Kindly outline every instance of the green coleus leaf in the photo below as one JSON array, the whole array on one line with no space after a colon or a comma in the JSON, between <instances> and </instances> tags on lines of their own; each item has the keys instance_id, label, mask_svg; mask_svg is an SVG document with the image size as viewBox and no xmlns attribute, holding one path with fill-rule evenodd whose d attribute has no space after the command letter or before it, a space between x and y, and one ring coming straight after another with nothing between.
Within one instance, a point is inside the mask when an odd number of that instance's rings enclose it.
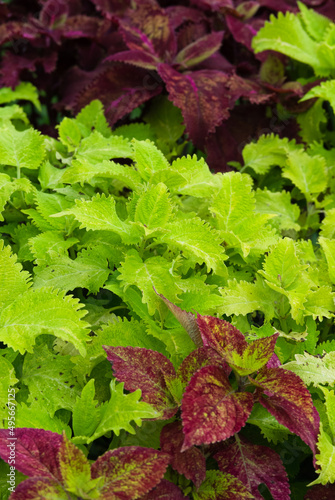
<instances>
[{"instance_id":1,"label":"green coleus leaf","mask_svg":"<svg viewBox=\"0 0 335 500\"><path fill-rule=\"evenodd\" d=\"M319 242L326 257L328 265L329 276L333 284L334 282L335 285L335 256L334 258L335 252L335 240L323 237L319 237Z\"/></svg>"},{"instance_id":2,"label":"green coleus leaf","mask_svg":"<svg viewBox=\"0 0 335 500\"><path fill-rule=\"evenodd\" d=\"M214 470L208 470L207 472L205 481L203 482L198 490L193 492L194 500L254 500L255 498L250 491L246 488L244 484L235 477L229 474L223 474L222 472Z\"/></svg>"},{"instance_id":3,"label":"green coleus leaf","mask_svg":"<svg viewBox=\"0 0 335 500\"><path fill-rule=\"evenodd\" d=\"M241 314L246 315L258 310L263 312L265 316L265 319L269 320L273 318L275 314L274 309L274 302L278 297L275 291L270 291L267 285L262 280L256 279L255 283L251 283L246 281L229 280L226 287L219 289L222 296L222 302L217 312L223 313L229 316L233 314L237 315Z\"/></svg>"},{"instance_id":4,"label":"green coleus leaf","mask_svg":"<svg viewBox=\"0 0 335 500\"><path fill-rule=\"evenodd\" d=\"M39 234L39 230L31 223L27 223L25 224L21 224L14 230L12 238L16 245L17 250L16 251L18 260L22 262L27 261L34 261L34 256L29 246L30 240Z\"/></svg>"},{"instance_id":5,"label":"green coleus leaf","mask_svg":"<svg viewBox=\"0 0 335 500\"><path fill-rule=\"evenodd\" d=\"M218 232L212 228L204 221L199 218L193 218L169 223L165 227L166 232L161 237L162 241L167 242L170 247L176 247L182 250L184 255L192 259L199 264L205 263L209 269L213 269L217 274L225 276L226 270L223 262L227 257L221 244L222 240Z\"/></svg>"},{"instance_id":6,"label":"green coleus leaf","mask_svg":"<svg viewBox=\"0 0 335 500\"><path fill-rule=\"evenodd\" d=\"M88 230L101 230L110 231L119 234L125 244L131 244L139 242L144 231L144 229L131 223L123 221L120 219L116 211L115 199L112 196L98 195L87 201L81 200L76 200L75 206L65 211L55 214L58 218L66 215L71 214L81 223L81 228L85 228Z\"/></svg>"},{"instance_id":7,"label":"green coleus leaf","mask_svg":"<svg viewBox=\"0 0 335 500\"><path fill-rule=\"evenodd\" d=\"M10 246L4 246L3 240L0 240L0 305L3 307L9 304L26 291L28 290L31 285L30 281L31 279L30 274L26 271L22 271L22 265L18 263L16 255L11 253L11 249Z\"/></svg>"},{"instance_id":8,"label":"green coleus leaf","mask_svg":"<svg viewBox=\"0 0 335 500\"><path fill-rule=\"evenodd\" d=\"M155 186L149 188L142 193L137 201L134 216L134 222L141 222L144 226L150 230L162 227L164 229L169 220L172 212L172 204L169 197L166 186L162 183L160 183Z\"/></svg>"},{"instance_id":9,"label":"green coleus leaf","mask_svg":"<svg viewBox=\"0 0 335 500\"><path fill-rule=\"evenodd\" d=\"M28 245L37 265L42 267L50 262L52 252L57 253L57 255L66 255L66 251L76 243L78 242L78 238L70 238L64 239L64 236L60 233L56 231L46 231L39 234L30 238L29 237ZM39 268L38 266L34 271L38 272Z\"/></svg>"},{"instance_id":10,"label":"green coleus leaf","mask_svg":"<svg viewBox=\"0 0 335 500\"><path fill-rule=\"evenodd\" d=\"M160 451L155 450L138 446L130 446L109 451L97 459L92 465L91 470L93 479L99 478L103 478L104 484L100 491L100 495L107 500L112 500L119 497L125 500L131 500L143 495L149 491L161 481L169 462L169 455Z\"/></svg>"},{"instance_id":11,"label":"green coleus leaf","mask_svg":"<svg viewBox=\"0 0 335 500\"><path fill-rule=\"evenodd\" d=\"M322 52L324 46L321 41L318 43L312 36L308 35L312 28L305 30L305 24L307 17L305 9L303 16L300 14L296 15L290 12L283 13L279 12L277 18L270 16L270 22L266 22L263 28L261 28L253 39L252 46L256 53L271 49L282 53L294 59L307 64L311 66L317 75L322 76L327 76L332 74L332 69L331 64L326 62ZM314 14L309 13L309 19Z\"/></svg>"},{"instance_id":12,"label":"green coleus leaf","mask_svg":"<svg viewBox=\"0 0 335 500\"><path fill-rule=\"evenodd\" d=\"M164 426L161 432L160 441L161 450L171 455L170 466L181 474L182 474L188 479L192 480L192 481L198 489L206 476L206 460L202 451L194 446L183 452L181 452L184 436L182 429L182 423L179 421L175 421Z\"/></svg>"},{"instance_id":13,"label":"green coleus leaf","mask_svg":"<svg viewBox=\"0 0 335 500\"><path fill-rule=\"evenodd\" d=\"M318 413L313 405L311 396L307 388L301 379L294 373L280 367L276 368L271 368L263 367L254 380L249 375L249 380L264 392L258 396L258 400L262 406L268 410L277 420L281 424L285 426L292 432L298 435L312 450L315 455L316 443L319 430L319 423L320 419Z\"/></svg>"},{"instance_id":14,"label":"green coleus leaf","mask_svg":"<svg viewBox=\"0 0 335 500\"><path fill-rule=\"evenodd\" d=\"M13 89L9 87L2 87L0 90L0 104L9 103L13 101L22 100L27 100L33 103L35 107L39 110L41 110L41 106L40 102L38 98L38 90L32 83L28 82L22 82Z\"/></svg>"},{"instance_id":15,"label":"green coleus leaf","mask_svg":"<svg viewBox=\"0 0 335 500\"><path fill-rule=\"evenodd\" d=\"M135 138L132 142L133 152L133 158L137 170L145 181L148 181L152 175L156 172L164 169L169 168L169 164L162 152L150 141L137 141Z\"/></svg>"},{"instance_id":16,"label":"green coleus leaf","mask_svg":"<svg viewBox=\"0 0 335 500\"><path fill-rule=\"evenodd\" d=\"M82 185L85 183L90 183L94 180L101 179L115 179L121 182L125 186L133 190L137 188L142 182L140 174L132 167L124 166L112 161L105 160L98 163L90 163L85 157L77 160L73 160L70 166L63 171L60 181L64 183L73 184L78 183Z\"/></svg>"},{"instance_id":17,"label":"green coleus leaf","mask_svg":"<svg viewBox=\"0 0 335 500\"><path fill-rule=\"evenodd\" d=\"M0 173L0 221L3 221L4 219L1 213L3 212L6 204L9 201L12 194L17 191L29 192L32 188L31 184L29 180L24 178L11 180L11 179L7 174Z\"/></svg>"},{"instance_id":18,"label":"green coleus leaf","mask_svg":"<svg viewBox=\"0 0 335 500\"><path fill-rule=\"evenodd\" d=\"M251 413L248 419L248 423L255 425L259 428L263 436L270 442L276 443L286 440L289 434L289 430L284 426L279 423L274 416L270 413L262 406L258 403L256 403L253 408Z\"/></svg>"},{"instance_id":19,"label":"green coleus leaf","mask_svg":"<svg viewBox=\"0 0 335 500\"><path fill-rule=\"evenodd\" d=\"M302 150L296 150L288 154L287 162L283 169L283 176L289 178L306 196L307 200L313 200L317 195L325 190L327 186L327 173L326 162L324 158L316 155L312 157Z\"/></svg>"},{"instance_id":20,"label":"green coleus leaf","mask_svg":"<svg viewBox=\"0 0 335 500\"><path fill-rule=\"evenodd\" d=\"M142 302L148 304L149 314L154 314L155 310L162 306L161 301L153 289L155 289L174 302L178 300L177 295L180 289L176 285L176 279L171 272L171 262L169 262L161 256L151 257L143 261L135 250L131 250L126 256L125 260L119 269L120 273L117 279L121 282L125 290L130 285L135 285L142 291Z\"/></svg>"},{"instance_id":21,"label":"green coleus leaf","mask_svg":"<svg viewBox=\"0 0 335 500\"><path fill-rule=\"evenodd\" d=\"M141 427L143 419L157 419L161 418L161 412L152 405L144 401L140 401L141 397L141 390L138 389L128 394L124 394L124 383L117 384L112 380L110 385L111 389L111 396L109 401L105 402L102 406L98 407L99 413L95 411L96 418L94 422L96 428L92 434L78 434L78 437L73 438L74 443L90 443L112 430L118 437L123 429L131 434L136 434L132 422Z\"/></svg>"},{"instance_id":22,"label":"green coleus leaf","mask_svg":"<svg viewBox=\"0 0 335 500\"><path fill-rule=\"evenodd\" d=\"M68 148L68 151L72 152L79 146L82 136L81 132L75 120L65 117L62 121L58 127L58 132L60 141Z\"/></svg>"},{"instance_id":23,"label":"green coleus leaf","mask_svg":"<svg viewBox=\"0 0 335 500\"><path fill-rule=\"evenodd\" d=\"M291 194L285 191L279 192L273 192L266 189L262 190L258 189L255 194L256 204L256 213L267 214L271 213L277 215L268 222L274 227L280 230L284 230L293 229L297 231L300 231L300 226L297 222L300 214L299 206L291 203Z\"/></svg>"},{"instance_id":24,"label":"green coleus leaf","mask_svg":"<svg viewBox=\"0 0 335 500\"><path fill-rule=\"evenodd\" d=\"M326 354L321 358L316 356L311 355L306 352L303 354L295 354L295 361L291 361L283 365L283 368L291 371L295 373L308 385L313 384L316 386L320 384L327 384L331 386L335 385L335 353L333 352Z\"/></svg>"},{"instance_id":25,"label":"green coleus leaf","mask_svg":"<svg viewBox=\"0 0 335 500\"><path fill-rule=\"evenodd\" d=\"M104 114L104 110L103 105L100 100L97 99L92 101L79 112L76 117L75 121L80 130L84 138L91 134L93 128L99 132L105 137L109 137L111 134L111 130L108 124Z\"/></svg>"},{"instance_id":26,"label":"green coleus leaf","mask_svg":"<svg viewBox=\"0 0 335 500\"><path fill-rule=\"evenodd\" d=\"M325 397L325 405L327 413L327 418L329 426L329 429L333 437L335 437L335 397L334 392L333 390L329 390L325 387L321 387Z\"/></svg>"},{"instance_id":27,"label":"green coleus leaf","mask_svg":"<svg viewBox=\"0 0 335 500\"><path fill-rule=\"evenodd\" d=\"M265 484L271 493L274 500L290 500L290 489L287 474L279 455L275 451L270 448L253 444L249 442L244 438L236 435L234 441L221 444L221 450L213 456L217 461L221 472L230 474L240 480L253 495L255 499L262 499L258 489L260 484Z\"/></svg>"},{"instance_id":28,"label":"green coleus leaf","mask_svg":"<svg viewBox=\"0 0 335 500\"><path fill-rule=\"evenodd\" d=\"M237 249L242 253L243 257L247 257L251 252L254 254L260 254L267 250L270 245L275 243L278 238L273 230L266 222L273 217L269 214L260 214L255 212L255 194L251 191L252 183L251 178L246 174L229 172L222 177L222 183L221 188L214 198L210 209L215 215L218 227L228 247L232 247Z\"/></svg>"},{"instance_id":29,"label":"green coleus leaf","mask_svg":"<svg viewBox=\"0 0 335 500\"><path fill-rule=\"evenodd\" d=\"M80 310L83 306L79 301L71 296L65 296L64 292L56 291L46 288L39 289L31 289L21 294L2 310L0 314L0 339L13 349L18 350L23 354L25 351L32 352L36 337L42 333L49 333L64 340L71 342L79 351L84 356L86 352L85 345L88 333L86 329L88 324L81 319L87 312Z\"/></svg>"},{"instance_id":30,"label":"green coleus leaf","mask_svg":"<svg viewBox=\"0 0 335 500\"><path fill-rule=\"evenodd\" d=\"M99 132L95 130L86 138L81 141L80 145L75 154L75 158L79 160L83 159L91 163L99 163L105 160L109 160L115 158L132 158L132 153L131 148L128 140L118 136L111 136L107 138L105 137Z\"/></svg>"},{"instance_id":31,"label":"green coleus leaf","mask_svg":"<svg viewBox=\"0 0 335 500\"><path fill-rule=\"evenodd\" d=\"M319 453L316 454L316 462L319 467L316 472L319 474L318 478L309 485L321 484L334 483L335 479L335 447L331 438L323 429L322 423L320 425L320 432L317 444L317 448Z\"/></svg>"},{"instance_id":32,"label":"green coleus leaf","mask_svg":"<svg viewBox=\"0 0 335 500\"><path fill-rule=\"evenodd\" d=\"M14 387L19 380L15 377L15 370L11 363L5 357L1 356L0 359L0 417L0 421L5 422L9 416L7 412L12 410L16 406L15 397L15 391ZM12 404L5 405L9 400Z\"/></svg>"},{"instance_id":33,"label":"green coleus leaf","mask_svg":"<svg viewBox=\"0 0 335 500\"><path fill-rule=\"evenodd\" d=\"M253 397L251 393L245 392L234 392L224 371L218 367L209 365L202 368L194 374L184 393L182 404L182 414L183 430L185 437L181 451L187 450L193 445L209 444L229 438L244 426L251 412L253 404Z\"/></svg>"},{"instance_id":34,"label":"green coleus leaf","mask_svg":"<svg viewBox=\"0 0 335 500\"><path fill-rule=\"evenodd\" d=\"M273 134L268 135L263 135L255 142L251 142L245 146L242 152L245 167L250 167L258 174L265 174L269 171L271 167L277 165L282 167L286 164L287 154L292 151L294 151L299 147L294 141L290 141L286 138L282 138Z\"/></svg>"},{"instance_id":35,"label":"green coleus leaf","mask_svg":"<svg viewBox=\"0 0 335 500\"><path fill-rule=\"evenodd\" d=\"M334 111L335 109L335 84L334 80L330 80L325 82L321 82L321 84L314 87L307 92L300 101L305 101L317 97L329 101Z\"/></svg>"},{"instance_id":36,"label":"green coleus leaf","mask_svg":"<svg viewBox=\"0 0 335 500\"><path fill-rule=\"evenodd\" d=\"M305 4L298 1L298 5L301 15L301 19L305 28L310 36L317 41L322 41L325 32L330 26L332 24L329 18L319 14L319 13L312 9L307 8Z\"/></svg>"},{"instance_id":37,"label":"green coleus leaf","mask_svg":"<svg viewBox=\"0 0 335 500\"><path fill-rule=\"evenodd\" d=\"M148 349L137 347L112 347L102 346L107 354L107 358L112 364L113 371L117 380L124 382L125 388L129 391L134 391L141 388L142 394L142 400L153 406L156 411L163 412L163 418L167 419L173 416L176 412L178 407L168 388L168 381L172 379L176 378L176 372L171 362L162 354Z\"/></svg>"},{"instance_id":38,"label":"green coleus leaf","mask_svg":"<svg viewBox=\"0 0 335 500\"><path fill-rule=\"evenodd\" d=\"M22 403L16 403L15 422L17 427L22 427L48 430L62 435L64 430L68 437L71 437L72 431L68 425L65 425L63 421L55 415L51 416L46 409L45 401L41 398L37 398L37 400L33 399L29 404Z\"/></svg>"},{"instance_id":39,"label":"green coleus leaf","mask_svg":"<svg viewBox=\"0 0 335 500\"><path fill-rule=\"evenodd\" d=\"M41 268L43 269L36 268L34 284L34 288L49 287L60 289L67 291L72 290L78 287L86 288L92 293L97 293L104 284L110 273L107 262L105 257L100 255L100 252L92 250L83 250L77 254L77 258L74 260L64 255L60 255L52 254L46 267Z\"/></svg>"},{"instance_id":40,"label":"green coleus leaf","mask_svg":"<svg viewBox=\"0 0 335 500\"><path fill-rule=\"evenodd\" d=\"M274 352L274 347L279 334L274 335L256 340L248 344L243 335L239 330L229 323L223 320L210 316L204 316L198 315L197 322L205 346L215 349L230 366L241 376L247 375L257 371L269 361Z\"/></svg>"},{"instance_id":41,"label":"green coleus leaf","mask_svg":"<svg viewBox=\"0 0 335 500\"><path fill-rule=\"evenodd\" d=\"M333 239L335 236L335 208L333 208L326 212L325 217L321 223L320 229L320 235L324 238Z\"/></svg>"},{"instance_id":42,"label":"green coleus leaf","mask_svg":"<svg viewBox=\"0 0 335 500\"><path fill-rule=\"evenodd\" d=\"M72 410L79 392L78 382L72 373L72 369L74 365L71 361L71 356L65 356L54 354L44 345L35 347L33 354L28 353L25 357L22 370L22 381L28 386L30 393L29 392L28 402L38 401L52 417L56 411L61 408Z\"/></svg>"},{"instance_id":43,"label":"green coleus leaf","mask_svg":"<svg viewBox=\"0 0 335 500\"><path fill-rule=\"evenodd\" d=\"M1 126L0 131L0 156L2 164L14 166L20 170L21 168L36 169L39 167L44 158L45 152L43 140L39 132L30 128L23 131L18 131L9 121Z\"/></svg>"},{"instance_id":44,"label":"green coleus leaf","mask_svg":"<svg viewBox=\"0 0 335 500\"><path fill-rule=\"evenodd\" d=\"M94 383L94 379L91 379L82 390L81 394L77 398L73 408L72 421L74 436L92 436L101 419L101 408L96 400L94 400L95 390Z\"/></svg>"},{"instance_id":45,"label":"green coleus leaf","mask_svg":"<svg viewBox=\"0 0 335 500\"><path fill-rule=\"evenodd\" d=\"M177 193L201 198L212 196L213 190L219 187L218 177L214 176L210 171L210 170L203 158L197 159L196 155L191 156L187 155L173 161L169 170L178 173L181 177L177 186L170 185L170 190Z\"/></svg>"},{"instance_id":46,"label":"green coleus leaf","mask_svg":"<svg viewBox=\"0 0 335 500\"><path fill-rule=\"evenodd\" d=\"M35 195L36 203L36 211L51 228L59 231L63 231L67 230L70 226L70 219L73 219L69 216L64 219L58 219L51 216L67 209L71 207L74 204L64 196L56 193L45 193L40 191L36 191ZM29 213L27 209L26 213Z\"/></svg>"}]
</instances>

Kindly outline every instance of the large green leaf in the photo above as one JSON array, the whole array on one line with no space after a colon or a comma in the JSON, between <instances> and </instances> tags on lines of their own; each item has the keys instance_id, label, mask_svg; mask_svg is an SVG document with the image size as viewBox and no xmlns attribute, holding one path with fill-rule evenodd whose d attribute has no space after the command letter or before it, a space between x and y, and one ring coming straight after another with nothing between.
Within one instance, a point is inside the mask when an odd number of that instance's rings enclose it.
<instances>
[{"instance_id":1,"label":"large green leaf","mask_svg":"<svg viewBox=\"0 0 335 500\"><path fill-rule=\"evenodd\" d=\"M10 246L4 246L3 240L0 240L0 305L3 307L16 300L18 296L28 290L31 285L30 280L31 278L28 272L22 270L22 265L17 262L17 258L15 254L12 254Z\"/></svg>"}]
</instances>

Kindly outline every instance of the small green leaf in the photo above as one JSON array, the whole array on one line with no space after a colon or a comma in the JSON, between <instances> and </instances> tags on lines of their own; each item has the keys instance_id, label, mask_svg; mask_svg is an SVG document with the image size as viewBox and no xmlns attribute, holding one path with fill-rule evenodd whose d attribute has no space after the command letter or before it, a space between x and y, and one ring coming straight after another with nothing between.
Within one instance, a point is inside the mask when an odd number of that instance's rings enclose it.
<instances>
[{"instance_id":1,"label":"small green leaf","mask_svg":"<svg viewBox=\"0 0 335 500\"><path fill-rule=\"evenodd\" d=\"M27 100L33 103L36 108L40 111L41 110L41 106L40 102L38 98L38 90L34 85L29 82L22 82L16 86L14 90L9 87L4 87L0 89L0 104L4 104L9 103L13 101L20 100Z\"/></svg>"},{"instance_id":2,"label":"small green leaf","mask_svg":"<svg viewBox=\"0 0 335 500\"><path fill-rule=\"evenodd\" d=\"M297 150L288 154L287 162L283 169L283 176L289 178L306 196L308 200L314 199L314 197L325 190L327 186L327 173L326 162L324 158L320 156L316 156L310 157L308 154L301 150Z\"/></svg>"},{"instance_id":3,"label":"small green leaf","mask_svg":"<svg viewBox=\"0 0 335 500\"><path fill-rule=\"evenodd\" d=\"M317 446L319 453L316 454L316 463L321 467L315 471L319 474L318 478L308 485L321 484L334 483L335 479L335 447L330 436L324 431L321 422L320 427L320 432L318 440Z\"/></svg>"},{"instance_id":4,"label":"small green leaf","mask_svg":"<svg viewBox=\"0 0 335 500\"><path fill-rule=\"evenodd\" d=\"M147 181L151 176L151 175L160 170L168 168L169 166L168 162L163 154L152 142L148 141L138 141L135 139L131 142L133 142L133 158L135 162L136 168L139 172L142 178Z\"/></svg>"},{"instance_id":5,"label":"small green leaf","mask_svg":"<svg viewBox=\"0 0 335 500\"><path fill-rule=\"evenodd\" d=\"M43 137L41 136L39 132L31 128L23 131L18 131L9 121L0 128L0 156L2 164L14 166L19 169L24 168L33 169L37 169L40 165L44 158L45 153Z\"/></svg>"},{"instance_id":6,"label":"small green leaf","mask_svg":"<svg viewBox=\"0 0 335 500\"><path fill-rule=\"evenodd\" d=\"M94 398L95 392L94 379L91 379L83 389L80 396L78 396L73 408L72 422L74 434L76 436L85 436L89 437L93 434L99 423L101 418L101 407L97 406L98 402Z\"/></svg>"},{"instance_id":7,"label":"small green leaf","mask_svg":"<svg viewBox=\"0 0 335 500\"><path fill-rule=\"evenodd\" d=\"M155 186L148 189L142 193L137 202L135 211L134 222L140 222L149 230L162 227L163 229L169 220L172 212L172 204L169 197L166 186L162 183L160 183Z\"/></svg>"},{"instance_id":8,"label":"small green leaf","mask_svg":"<svg viewBox=\"0 0 335 500\"><path fill-rule=\"evenodd\" d=\"M16 300L17 297L29 289L31 285L30 281L31 279L30 274L26 271L22 271L22 265L18 263L16 255L11 253L11 249L10 246L4 246L3 240L0 240L0 305L3 307Z\"/></svg>"},{"instance_id":9,"label":"small green leaf","mask_svg":"<svg viewBox=\"0 0 335 500\"><path fill-rule=\"evenodd\" d=\"M335 354L334 352L326 354L321 359L317 356L310 355L306 352L303 354L295 354L296 361L291 361L283 365L282 368L292 371L298 375L307 385L313 384L316 386L320 384L327 384L332 387L335 383Z\"/></svg>"}]
</instances>

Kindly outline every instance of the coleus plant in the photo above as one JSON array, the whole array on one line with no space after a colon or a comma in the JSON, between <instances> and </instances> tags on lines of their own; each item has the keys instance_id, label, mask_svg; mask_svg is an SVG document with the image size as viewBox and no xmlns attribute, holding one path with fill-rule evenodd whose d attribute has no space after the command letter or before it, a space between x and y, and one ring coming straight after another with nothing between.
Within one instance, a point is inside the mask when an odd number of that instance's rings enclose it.
<instances>
[{"instance_id":1,"label":"coleus plant","mask_svg":"<svg viewBox=\"0 0 335 500\"><path fill-rule=\"evenodd\" d=\"M289 370L305 381L321 419L319 443L315 458L320 484L334 481L332 458L334 369L333 364L334 339L331 330L334 307L334 275L332 258L334 191L331 156L322 145L306 146L271 135L243 148L243 173L211 174L203 159L189 156L173 159L177 152L164 139L158 116L151 112L152 125L134 124L110 130L99 101L94 101L74 118L65 118L58 128L58 139L42 136L30 126L27 114L13 100L29 99L37 103L37 95L31 85L21 84L17 90L1 89L0 96L10 105L1 107L1 208L0 313L1 365L1 419L7 419L6 397L8 386L15 386L17 427L40 428L61 434L63 430L73 442L96 459L98 442L111 449L127 446L160 447L160 435L170 411L180 449L185 441L184 432L176 432L183 389L175 375L201 339L191 311L198 311L200 316L225 317L251 344L278 336L274 349L283 366L280 371ZM171 379L167 394L162 391L160 401L170 400L170 408L156 407L141 396L141 387L124 393L125 383L115 384L104 347L148 349L167 367ZM290 433L263 405L256 401L238 439L284 453ZM238 398L268 400L261 374L265 366L253 365L253 371L242 376L254 381L248 389L234 374L234 365L253 351L242 342L240 351L230 359L229 387ZM209 480L196 489L198 472L180 477L170 469L166 476L186 494L213 494L213 481L229 486L218 472L209 467ZM181 326L154 289L185 311ZM308 447L298 438L298 462L312 458ZM198 448L207 456L214 444L195 445L189 449L199 458ZM218 370L226 366L212 348L210 360ZM292 494L298 470L289 468ZM172 116L176 110L165 100L161 103ZM159 141L165 146L166 157L156 146ZM192 338L186 332L191 326L195 333ZM252 435L250 427L263 434ZM321 223L320 209L326 212ZM147 135L156 143L144 140ZM5 476L9 471L1 464Z\"/></svg>"},{"instance_id":2,"label":"coleus plant","mask_svg":"<svg viewBox=\"0 0 335 500\"><path fill-rule=\"evenodd\" d=\"M154 0L125 2L115 1L52 0L27 4L21 0L2 7L1 14L3 22L0 37L3 53L1 68L1 85L15 87L21 79L33 81L45 95L43 100L53 125L58 116L49 104L58 100L56 108L76 113L98 95L105 106L109 124L114 125L119 119L126 119L132 110L147 103L155 106L155 96L163 92L181 110L189 139L199 148L206 150L210 167L222 171L227 169L226 160L236 160L241 150L240 144L264 129L282 133L282 123L277 118L276 102L288 103L303 95L303 86L286 80L284 62L270 54L254 57L250 41L273 11L297 11L289 0L249 2L235 0L175 2L167 7ZM323 2L320 10L331 17L334 12L330 2ZM246 112L252 120L242 119Z\"/></svg>"}]
</instances>

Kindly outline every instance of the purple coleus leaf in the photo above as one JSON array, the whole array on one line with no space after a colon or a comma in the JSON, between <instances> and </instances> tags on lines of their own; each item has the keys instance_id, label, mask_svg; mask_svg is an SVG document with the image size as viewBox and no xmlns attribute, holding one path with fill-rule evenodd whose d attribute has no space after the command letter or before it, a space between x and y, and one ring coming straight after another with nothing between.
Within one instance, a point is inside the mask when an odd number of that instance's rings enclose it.
<instances>
[{"instance_id":1,"label":"purple coleus leaf","mask_svg":"<svg viewBox=\"0 0 335 500\"><path fill-rule=\"evenodd\" d=\"M203 9L208 9L212 11L219 11L228 9L229 10L235 10L234 7L232 0L191 0L191 4L192 4Z\"/></svg>"},{"instance_id":2,"label":"purple coleus leaf","mask_svg":"<svg viewBox=\"0 0 335 500\"><path fill-rule=\"evenodd\" d=\"M206 460L204 455L198 448L192 447L183 452L181 450L184 439L184 435L182 429L182 423L176 420L175 422L165 425L161 432L160 439L161 450L169 454L170 456L170 466L178 472L194 483L197 488L199 487L206 477Z\"/></svg>"},{"instance_id":3,"label":"purple coleus leaf","mask_svg":"<svg viewBox=\"0 0 335 500\"><path fill-rule=\"evenodd\" d=\"M17 485L14 492L10 495L10 500L44 500L48 499L57 500L69 500L69 495L64 489L61 484L55 481L45 477L34 477L25 480Z\"/></svg>"},{"instance_id":4,"label":"purple coleus leaf","mask_svg":"<svg viewBox=\"0 0 335 500\"><path fill-rule=\"evenodd\" d=\"M253 380L250 376L249 380L261 390L258 393L258 401L276 418L278 422L286 427L293 433L299 436L311 449L315 456L317 439L319 432L319 426L320 418L318 413L314 406L310 393L301 378L295 374L287 370L280 368L268 368L264 367Z\"/></svg>"},{"instance_id":5,"label":"purple coleus leaf","mask_svg":"<svg viewBox=\"0 0 335 500\"><path fill-rule=\"evenodd\" d=\"M216 350L229 365L234 368L239 375L244 376L257 371L265 365L273 356L275 344L279 334L275 334L269 337L258 339L250 343L246 341L243 334L235 327L226 321L210 316L206 316L198 315L197 322L200 330L204 345Z\"/></svg>"},{"instance_id":6,"label":"purple coleus leaf","mask_svg":"<svg viewBox=\"0 0 335 500\"><path fill-rule=\"evenodd\" d=\"M141 389L142 393L142 400L150 404L156 409L163 412L163 419L167 419L172 417L176 413L178 406L168 388L168 382L176 377L176 372L171 362L161 353L148 349L137 347L114 347L102 346L107 354L107 358L112 364L113 371L117 380L124 382L126 390L131 391Z\"/></svg>"},{"instance_id":7,"label":"purple coleus leaf","mask_svg":"<svg viewBox=\"0 0 335 500\"><path fill-rule=\"evenodd\" d=\"M61 481L62 477L59 465L58 454L63 439L61 435L41 429L23 428L18 428L13 431L0 429L0 456L4 461L9 462L11 458L11 449L15 449L15 468L27 476L32 477L37 476ZM14 436L10 433L14 432Z\"/></svg>"},{"instance_id":8,"label":"purple coleus leaf","mask_svg":"<svg viewBox=\"0 0 335 500\"><path fill-rule=\"evenodd\" d=\"M187 450L193 445L208 444L227 439L240 430L245 424L251 412L253 404L253 394L246 392L234 392L224 371L216 366L205 366L195 373L185 391L182 402L182 419L185 438L181 451Z\"/></svg>"},{"instance_id":9,"label":"purple coleus leaf","mask_svg":"<svg viewBox=\"0 0 335 500\"><path fill-rule=\"evenodd\" d=\"M129 446L106 452L92 464L91 471L93 479L103 478L105 484L100 491L101 497L105 500L131 500L136 499L147 493L159 483L163 477L170 460L170 456L163 452L153 449L136 446Z\"/></svg>"},{"instance_id":10,"label":"purple coleus leaf","mask_svg":"<svg viewBox=\"0 0 335 500\"><path fill-rule=\"evenodd\" d=\"M311 487L308 491L306 495L304 496L304 500L334 500L335 496L335 484L331 484L323 485L319 484Z\"/></svg>"},{"instance_id":11,"label":"purple coleus leaf","mask_svg":"<svg viewBox=\"0 0 335 500\"><path fill-rule=\"evenodd\" d=\"M229 117L229 109L234 106L235 100L231 98L227 86L229 79L228 75L222 72L213 70L200 70L182 74L177 71L167 64L159 64L158 71L165 84L169 94L169 98L175 105L181 109L185 124L191 140L197 145L201 146L208 134L215 131L213 130Z\"/></svg>"},{"instance_id":12,"label":"purple coleus leaf","mask_svg":"<svg viewBox=\"0 0 335 500\"><path fill-rule=\"evenodd\" d=\"M161 482L148 493L140 498L143 500L186 500L189 498L184 496L180 489L173 483L162 478Z\"/></svg>"},{"instance_id":13,"label":"purple coleus leaf","mask_svg":"<svg viewBox=\"0 0 335 500\"><path fill-rule=\"evenodd\" d=\"M274 500L290 500L290 489L287 474L279 456L275 451L265 446L255 445L249 442L244 438L240 436L235 436L235 439L228 443L222 443L222 449L213 456L217 460L220 470L224 473L229 473L241 481L253 495L256 500L263 500L263 496L259 493L258 486L263 483L267 486Z\"/></svg>"}]
</instances>

